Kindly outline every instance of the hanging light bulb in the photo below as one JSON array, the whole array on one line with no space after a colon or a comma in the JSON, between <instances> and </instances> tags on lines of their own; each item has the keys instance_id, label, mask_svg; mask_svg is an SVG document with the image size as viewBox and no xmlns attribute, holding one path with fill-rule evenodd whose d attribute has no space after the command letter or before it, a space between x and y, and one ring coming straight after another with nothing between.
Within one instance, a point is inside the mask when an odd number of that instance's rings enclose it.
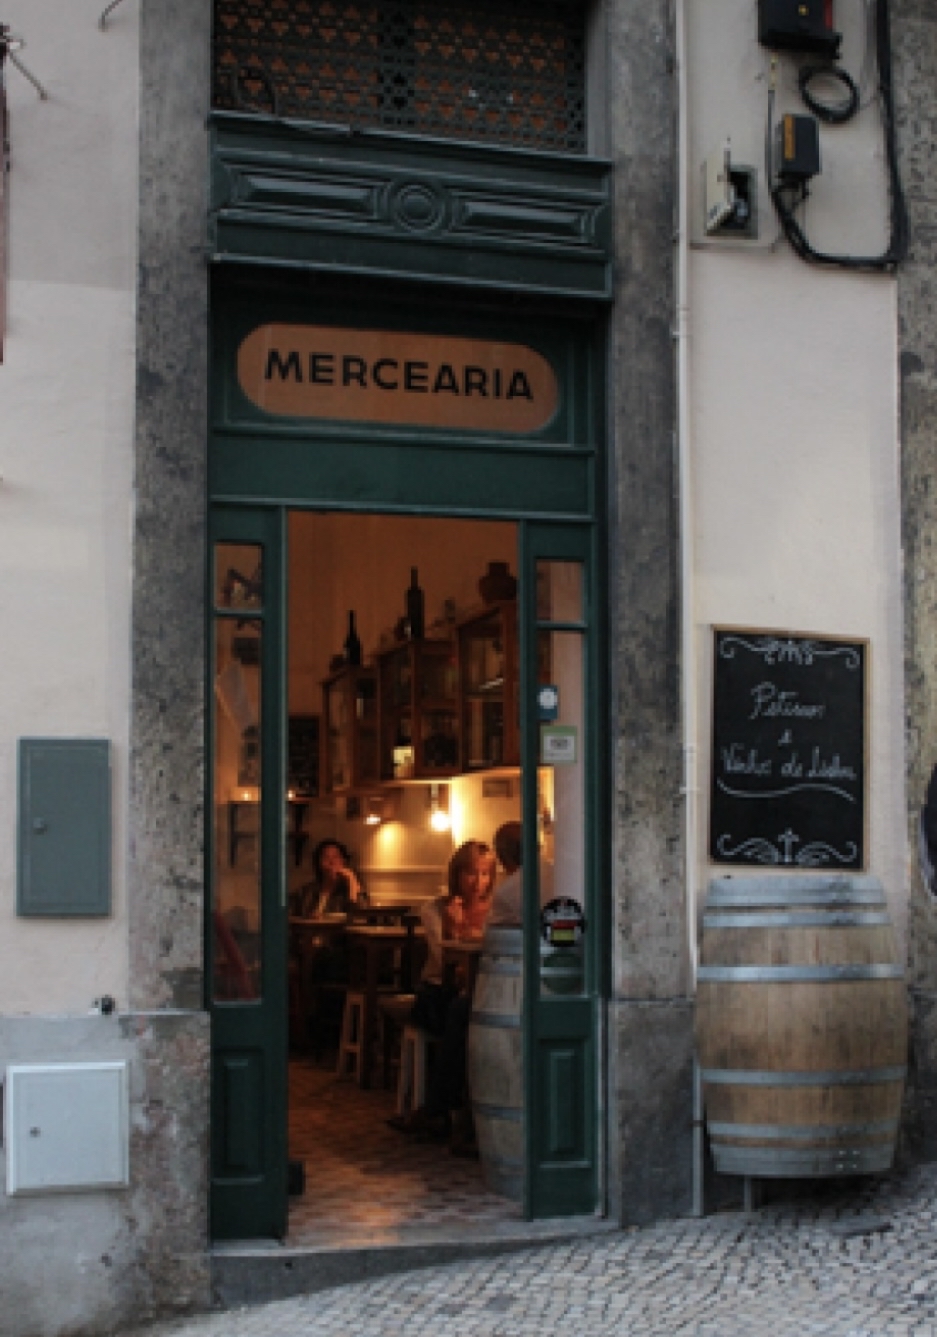
<instances>
[{"instance_id":1,"label":"hanging light bulb","mask_svg":"<svg viewBox=\"0 0 937 1337\"><path fill-rule=\"evenodd\" d=\"M449 832L451 825L449 810L449 786L433 783L430 788L430 826L433 831L439 833Z\"/></svg>"}]
</instances>

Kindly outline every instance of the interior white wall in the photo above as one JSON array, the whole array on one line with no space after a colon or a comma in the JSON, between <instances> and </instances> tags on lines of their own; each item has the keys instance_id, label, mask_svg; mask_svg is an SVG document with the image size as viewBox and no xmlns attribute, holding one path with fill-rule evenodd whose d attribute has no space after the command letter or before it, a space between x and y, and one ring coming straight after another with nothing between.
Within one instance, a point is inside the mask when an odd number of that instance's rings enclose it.
<instances>
[{"instance_id":1,"label":"interior white wall","mask_svg":"<svg viewBox=\"0 0 937 1337\"><path fill-rule=\"evenodd\" d=\"M899 517L896 289L892 277L821 270L801 262L777 236L778 227L764 188L763 150L769 57L758 44L755 0L710 0L687 4L689 146L685 164L690 213L688 317L695 607L700 815L697 861L701 896L711 874L752 871L709 864L707 854L713 624L869 639L868 871L882 878L900 936L906 932L900 524ZM846 128L821 130L822 176L815 181L806 226L816 246L841 252L877 253L884 249L886 205L880 120L873 104ZM760 186L760 239L756 242L703 240L701 163L729 137L734 161L756 167ZM855 77L861 60L861 5L839 2L835 21L844 31L843 63ZM792 61L780 59L778 110L806 111L797 95Z\"/></svg>"},{"instance_id":2,"label":"interior white wall","mask_svg":"<svg viewBox=\"0 0 937 1337\"><path fill-rule=\"evenodd\" d=\"M503 561L517 575L517 529L512 523L393 516L295 512L290 518L289 692L291 713L322 712L322 683L331 658L342 651L349 609L353 609L366 663L405 611L405 591L414 565L424 594L427 633L445 636L444 603L451 599L458 616L483 603L477 585L491 561ZM452 851L466 838L490 842L500 822L520 817L520 786L515 778L511 798L485 798L477 776L455 777L451 786L452 832L440 835L429 831L428 786L400 786L395 820L372 830L360 819L346 820L344 798L325 795L310 805L309 820L310 841L300 867L290 868L291 886L311 877L311 852L317 840L330 835L342 839L351 850L373 897L379 901L410 901L439 892Z\"/></svg>"},{"instance_id":3,"label":"interior white wall","mask_svg":"<svg viewBox=\"0 0 937 1337\"><path fill-rule=\"evenodd\" d=\"M388 634L405 612L405 592L415 565L424 594L426 630L432 635L432 624L442 619L444 601L452 599L459 614L483 603L477 587L491 560L504 560L517 576L517 526L505 522L444 520L416 517L295 512L289 517L290 571L289 671L291 713L320 713L322 706L321 682L327 675L330 658L341 654L347 630L347 611L354 610L365 663L378 648L382 634Z\"/></svg>"},{"instance_id":4,"label":"interior white wall","mask_svg":"<svg viewBox=\"0 0 937 1337\"><path fill-rule=\"evenodd\" d=\"M125 0L103 33L97 24L104 6L97 0L7 0L2 18L27 45L17 54L49 94L45 101L8 60L6 67L11 139L9 281L4 359L0 372L0 575L4 590L4 653L0 660L0 1008L7 1015L82 1012L103 992L127 999L126 884L123 853L126 838L134 361L134 291L137 160L138 0ZM16 916L17 738L25 736L107 736L113 745L113 912L104 919L23 919Z\"/></svg>"}]
</instances>

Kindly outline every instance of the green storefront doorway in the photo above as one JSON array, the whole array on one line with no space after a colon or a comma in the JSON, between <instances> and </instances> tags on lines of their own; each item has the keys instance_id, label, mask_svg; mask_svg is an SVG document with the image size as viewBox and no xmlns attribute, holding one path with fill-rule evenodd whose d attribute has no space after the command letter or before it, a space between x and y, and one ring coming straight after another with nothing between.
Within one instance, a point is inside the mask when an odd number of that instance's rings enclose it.
<instances>
[{"instance_id":1,"label":"green storefront doorway","mask_svg":"<svg viewBox=\"0 0 937 1337\"><path fill-rule=\"evenodd\" d=\"M288 1214L289 895L311 831L299 797L288 798L300 719L307 720L306 749L315 749L320 820L352 822L369 801L439 801L432 782L446 779L447 803L462 780L512 798L524 832L524 904L520 1190L530 1218L593 1213L601 1208L601 1012L606 973L603 735L599 722L607 717L602 650L602 530L597 510L603 455L602 336L593 319L507 314L477 307L357 306L243 286L218 293L215 303L211 448L212 774L208 830L213 877L206 931L213 1030L212 1139L212 1230L216 1239L283 1237ZM402 613L410 567L416 566L427 597L426 641L451 643L452 718L440 707L410 740L386 733L380 671L395 655L381 635ZM514 685L493 709L468 691L462 641L471 640L472 608L448 595L460 568L472 587L494 560L505 560L518 581L513 607ZM365 624L363 664L375 672L351 711L368 712L368 692L376 693L375 752L361 775L347 737L335 742L324 679L340 697L344 673L336 658L321 678L310 655L297 676L295 654L320 628L331 659L339 654L349 609ZM548 875L554 901L576 902L583 918L544 947L541 884ZM394 771L393 746L410 741L416 774ZM477 812L453 833L491 838ZM381 900L383 869L372 862L369 891Z\"/></svg>"}]
</instances>

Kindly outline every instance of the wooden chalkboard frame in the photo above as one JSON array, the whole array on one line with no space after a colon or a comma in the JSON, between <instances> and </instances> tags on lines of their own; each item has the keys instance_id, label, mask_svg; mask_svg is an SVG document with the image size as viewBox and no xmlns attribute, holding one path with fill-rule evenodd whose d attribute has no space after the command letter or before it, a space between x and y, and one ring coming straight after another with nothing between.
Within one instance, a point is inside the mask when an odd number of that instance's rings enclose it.
<instances>
[{"instance_id":1,"label":"wooden chalkboard frame","mask_svg":"<svg viewBox=\"0 0 937 1337\"><path fill-rule=\"evenodd\" d=\"M713 627L712 739L709 817L709 857L713 863L803 870L858 871L866 867L868 790L868 640L757 628Z\"/></svg>"}]
</instances>

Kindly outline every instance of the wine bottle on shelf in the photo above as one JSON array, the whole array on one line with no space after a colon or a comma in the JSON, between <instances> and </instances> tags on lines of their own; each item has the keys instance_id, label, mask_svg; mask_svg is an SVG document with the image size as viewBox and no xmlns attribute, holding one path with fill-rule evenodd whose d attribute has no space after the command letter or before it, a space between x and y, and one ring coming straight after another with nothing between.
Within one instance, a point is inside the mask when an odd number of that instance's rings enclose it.
<instances>
[{"instance_id":1,"label":"wine bottle on shelf","mask_svg":"<svg viewBox=\"0 0 937 1337\"><path fill-rule=\"evenodd\" d=\"M415 640L422 639L424 634L424 594L418 583L418 569L414 566L411 570L411 580L410 585L406 592L406 613L410 638Z\"/></svg>"},{"instance_id":2,"label":"wine bottle on shelf","mask_svg":"<svg viewBox=\"0 0 937 1337\"><path fill-rule=\"evenodd\" d=\"M356 630L354 610L350 610L348 614L348 632L343 645L345 661L348 665L359 666L362 661L362 650L361 643Z\"/></svg>"}]
</instances>

